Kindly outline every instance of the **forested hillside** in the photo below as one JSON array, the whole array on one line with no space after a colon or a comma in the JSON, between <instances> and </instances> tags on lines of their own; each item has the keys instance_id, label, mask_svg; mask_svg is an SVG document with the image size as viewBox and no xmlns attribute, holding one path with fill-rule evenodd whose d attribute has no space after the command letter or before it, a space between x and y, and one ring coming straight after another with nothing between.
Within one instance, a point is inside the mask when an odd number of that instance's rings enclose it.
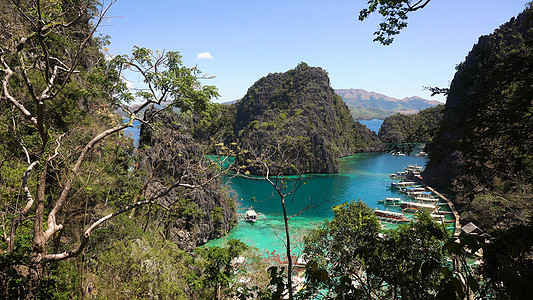
<instances>
[{"instance_id":1,"label":"forested hillside","mask_svg":"<svg viewBox=\"0 0 533 300\"><path fill-rule=\"evenodd\" d=\"M533 47L532 12L527 10L496 30L490 35L482 36L470 52L465 61L458 66L456 74L451 84L442 122L438 134L428 146L430 160L424 174L425 180L431 185L447 188L456 193L456 201L466 219L470 219L487 228L507 227L513 224L525 224L533 215L532 187L533 181L533 57L532 53Z\"/></svg>"},{"instance_id":2,"label":"forested hillside","mask_svg":"<svg viewBox=\"0 0 533 300\"><path fill-rule=\"evenodd\" d=\"M150 173L153 178L146 187L147 198L154 194L163 193L169 190L168 194L161 197L159 201L163 206L172 208L172 217L165 216L166 211L160 211L153 216L165 222L164 230L166 239L173 242L185 250L191 250L211 239L219 237L227 233L237 221L234 201L222 187L217 177L217 170L204 158L205 152L202 146L196 142L190 134L185 122L181 122L177 113L163 111L158 113L156 108L150 107L144 114L144 119L158 125L154 130L154 126L142 125L139 149L139 170ZM199 187L194 189L179 185L173 189L169 189L179 181L184 181L187 185Z\"/></svg>"},{"instance_id":3,"label":"forested hillside","mask_svg":"<svg viewBox=\"0 0 533 300\"><path fill-rule=\"evenodd\" d=\"M408 115L396 114L385 119L378 133L379 138L386 143L404 143L408 142L413 143L426 143L430 141L436 132L438 126L442 119L442 112L445 105L438 105L438 106L425 109L415 114Z\"/></svg>"}]
</instances>

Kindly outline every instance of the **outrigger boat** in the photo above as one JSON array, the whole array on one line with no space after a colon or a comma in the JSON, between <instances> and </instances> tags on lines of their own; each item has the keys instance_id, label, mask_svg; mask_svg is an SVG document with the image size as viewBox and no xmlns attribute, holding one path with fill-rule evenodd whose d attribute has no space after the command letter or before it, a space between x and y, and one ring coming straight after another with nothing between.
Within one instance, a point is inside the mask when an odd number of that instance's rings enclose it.
<instances>
[{"instance_id":1,"label":"outrigger boat","mask_svg":"<svg viewBox=\"0 0 533 300\"><path fill-rule=\"evenodd\" d=\"M419 166L415 164L413 165L409 165L405 168L404 169L408 171L411 170L413 171L416 170L420 171L424 169L424 167L423 166Z\"/></svg>"},{"instance_id":2,"label":"outrigger boat","mask_svg":"<svg viewBox=\"0 0 533 300\"><path fill-rule=\"evenodd\" d=\"M254 223L261 219L265 219L266 217L265 215L259 212L256 212L252 207L244 208L245 207L237 209L237 217L239 222L244 221Z\"/></svg>"},{"instance_id":3,"label":"outrigger boat","mask_svg":"<svg viewBox=\"0 0 533 300\"><path fill-rule=\"evenodd\" d=\"M417 185L414 181L404 181L400 182L396 182L398 183L393 182L391 183L390 188L393 189L397 189L409 187L413 187Z\"/></svg>"},{"instance_id":4,"label":"outrigger boat","mask_svg":"<svg viewBox=\"0 0 533 300\"><path fill-rule=\"evenodd\" d=\"M431 213L433 214L430 214L431 218L435 221L436 221L440 223L452 223L456 221L454 220L446 220L444 219L444 215L439 214L435 213Z\"/></svg>"},{"instance_id":5,"label":"outrigger boat","mask_svg":"<svg viewBox=\"0 0 533 300\"><path fill-rule=\"evenodd\" d=\"M244 217L244 220L250 222L254 223L257 222L257 213L252 209L248 210L247 210Z\"/></svg>"},{"instance_id":6,"label":"outrigger boat","mask_svg":"<svg viewBox=\"0 0 533 300\"><path fill-rule=\"evenodd\" d=\"M404 187L406 188L400 188L399 191L402 192L406 193L411 196L416 195L431 194L431 192L427 192L425 188L422 186L418 186L414 185L416 186Z\"/></svg>"},{"instance_id":7,"label":"outrigger boat","mask_svg":"<svg viewBox=\"0 0 533 300\"><path fill-rule=\"evenodd\" d=\"M425 209L431 211L431 212L435 211L437 207L435 205L429 204L420 203L414 202L404 202L406 201L402 202L400 206L403 210L410 211L417 211L421 209Z\"/></svg>"},{"instance_id":8,"label":"outrigger boat","mask_svg":"<svg viewBox=\"0 0 533 300\"><path fill-rule=\"evenodd\" d=\"M391 212L392 211L379 210L375 209L374 212L379 221L393 223L410 222L410 220L406 218L404 214L403 213Z\"/></svg>"},{"instance_id":9,"label":"outrigger boat","mask_svg":"<svg viewBox=\"0 0 533 300\"><path fill-rule=\"evenodd\" d=\"M442 211L438 210L440 211L436 211L431 214L433 215L444 216L448 214L453 214L453 212L449 211Z\"/></svg>"},{"instance_id":10,"label":"outrigger boat","mask_svg":"<svg viewBox=\"0 0 533 300\"><path fill-rule=\"evenodd\" d=\"M438 198L430 197L416 197L414 198L416 202L425 203L431 203L436 204L440 201L439 200Z\"/></svg>"},{"instance_id":11,"label":"outrigger boat","mask_svg":"<svg viewBox=\"0 0 533 300\"><path fill-rule=\"evenodd\" d=\"M394 173L388 176L392 179L400 179L404 178L407 174L407 171L399 171L395 173Z\"/></svg>"},{"instance_id":12,"label":"outrigger boat","mask_svg":"<svg viewBox=\"0 0 533 300\"><path fill-rule=\"evenodd\" d=\"M397 205L401 204L401 198L386 198L383 200L378 200L377 202L381 204L390 205Z\"/></svg>"}]
</instances>

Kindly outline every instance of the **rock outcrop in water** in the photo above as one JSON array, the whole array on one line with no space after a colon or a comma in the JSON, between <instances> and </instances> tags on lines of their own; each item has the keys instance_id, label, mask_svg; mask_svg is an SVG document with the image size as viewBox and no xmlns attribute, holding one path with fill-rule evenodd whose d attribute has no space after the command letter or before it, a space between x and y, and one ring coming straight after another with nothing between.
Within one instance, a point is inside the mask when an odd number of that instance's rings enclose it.
<instances>
[{"instance_id":1,"label":"rock outcrop in water","mask_svg":"<svg viewBox=\"0 0 533 300\"><path fill-rule=\"evenodd\" d=\"M194 189L178 186L159 200L164 206L172 208L172 212L160 211L157 216L165 226L165 233L169 239L177 244L183 249L191 250L198 245L206 242L211 239L219 237L228 232L236 222L236 214L234 201L224 192L218 179L205 184L206 179L211 178L215 175L214 170L208 168L200 145L194 140L189 131L177 114L166 112L161 112L154 116L156 109L150 108L145 113L145 119L150 118L158 124L155 130L145 125L141 126L140 144L139 148L142 153L139 167L146 171L148 175L154 174L153 178L146 191L146 197L161 193L168 189L173 183L179 182L188 185L203 185Z\"/></svg>"},{"instance_id":2,"label":"rock outcrop in water","mask_svg":"<svg viewBox=\"0 0 533 300\"><path fill-rule=\"evenodd\" d=\"M354 122L346 105L330 86L329 77L323 69L316 67L309 67L306 63L301 63L294 69L284 73L271 74L258 80L248 91L243 99L234 104L236 111L234 130L236 141L242 148L255 150L259 152L270 145L274 145L280 140L289 140L292 145L301 149L303 154L293 163L301 173L331 173L338 172L339 162L337 158L364 151L381 150L382 146L376 135L367 128Z\"/></svg>"},{"instance_id":3,"label":"rock outcrop in water","mask_svg":"<svg viewBox=\"0 0 533 300\"><path fill-rule=\"evenodd\" d=\"M472 218L486 227L505 226L515 223L525 222L532 214L531 192L533 180L533 30L532 22L533 13L528 9L499 28L493 34L480 37L478 42L470 52L465 61L457 67L457 72L451 84L440 130L433 143L428 144L429 162L423 174L424 179L429 185L451 189L456 193L456 202L466 218Z\"/></svg>"}]
</instances>

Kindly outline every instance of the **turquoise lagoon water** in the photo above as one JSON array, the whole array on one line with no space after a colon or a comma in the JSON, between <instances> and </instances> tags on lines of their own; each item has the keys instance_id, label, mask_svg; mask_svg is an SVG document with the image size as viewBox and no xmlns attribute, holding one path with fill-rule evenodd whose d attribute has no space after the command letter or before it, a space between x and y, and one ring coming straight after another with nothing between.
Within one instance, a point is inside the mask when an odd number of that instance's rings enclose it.
<instances>
[{"instance_id":1,"label":"turquoise lagoon water","mask_svg":"<svg viewBox=\"0 0 533 300\"><path fill-rule=\"evenodd\" d=\"M339 173L335 174L318 174L306 175L302 179L305 184L301 185L293 199L286 199L286 204L289 216L295 214L311 202L325 202L318 207L304 211L300 215L290 219L289 224L294 253L299 253L298 244L307 231L318 226L326 219L330 219L333 215L331 208L346 201L359 200L364 201L371 208L385 209L395 211L401 211L396 207L387 207L376 202L387 197L400 197L399 193L387 188L391 181L389 175L404 168L410 164L424 165L426 161L424 157L410 156L395 156L385 153L362 153L348 157L342 158ZM247 244L257 247L261 253L270 252L285 253L284 246L281 238L285 239L283 220L283 215L280 200L273 188L266 181L241 178L226 179L226 183L234 192L242 207L253 206L254 210L264 214L267 218L259 220L255 223L239 222L226 237L211 241L206 245L219 245L229 238L239 239Z\"/></svg>"}]
</instances>

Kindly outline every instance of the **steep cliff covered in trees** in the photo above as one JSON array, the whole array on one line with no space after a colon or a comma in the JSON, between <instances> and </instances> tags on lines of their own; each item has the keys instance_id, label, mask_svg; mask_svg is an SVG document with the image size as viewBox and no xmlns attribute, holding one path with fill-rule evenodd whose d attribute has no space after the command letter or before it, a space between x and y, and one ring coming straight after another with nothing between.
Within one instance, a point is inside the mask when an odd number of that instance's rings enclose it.
<instances>
[{"instance_id":1,"label":"steep cliff covered in trees","mask_svg":"<svg viewBox=\"0 0 533 300\"><path fill-rule=\"evenodd\" d=\"M379 131L378 135L381 140L386 143L396 143L411 142L424 143L429 142L435 133L442 118L442 112L445 105L440 105L425 109L415 114L410 115L396 114L385 119Z\"/></svg>"},{"instance_id":2,"label":"steep cliff covered in trees","mask_svg":"<svg viewBox=\"0 0 533 300\"><path fill-rule=\"evenodd\" d=\"M320 68L310 67L304 63L300 63L295 69L282 73L271 74L258 80L248 91L244 98L235 104L236 110L234 129L236 141L242 148L258 152L270 145L275 145L282 141L285 148L293 147L298 150L298 157L294 162L295 167L302 173L330 173L337 172L339 164L338 158L361 151L379 150L381 145L375 136L366 127L355 124L346 105L330 86L329 78L326 72Z\"/></svg>"},{"instance_id":3,"label":"steep cliff covered in trees","mask_svg":"<svg viewBox=\"0 0 533 300\"><path fill-rule=\"evenodd\" d=\"M532 196L533 167L533 39L532 12L530 8L489 35L480 37L478 42L470 52L465 61L457 67L457 72L451 84L442 123L436 138L428 145L429 163L423 175L428 184L453 190L456 194L456 202L466 218L475 220L486 227L505 226L524 222L532 216L533 208Z\"/></svg>"},{"instance_id":4,"label":"steep cliff covered in trees","mask_svg":"<svg viewBox=\"0 0 533 300\"><path fill-rule=\"evenodd\" d=\"M182 249L191 250L198 245L225 234L236 224L236 214L234 201L221 186L216 167L207 160L201 145L195 142L188 129L176 112L159 111L152 107L145 112L145 119L155 122L155 126L141 126L140 145L140 159L138 167L141 171L149 173L152 179L146 189L147 198L160 193L164 193L173 186L172 190L160 198L162 205L171 209L171 213L162 210L154 214L165 222L165 232L166 238L179 245Z\"/></svg>"}]
</instances>

